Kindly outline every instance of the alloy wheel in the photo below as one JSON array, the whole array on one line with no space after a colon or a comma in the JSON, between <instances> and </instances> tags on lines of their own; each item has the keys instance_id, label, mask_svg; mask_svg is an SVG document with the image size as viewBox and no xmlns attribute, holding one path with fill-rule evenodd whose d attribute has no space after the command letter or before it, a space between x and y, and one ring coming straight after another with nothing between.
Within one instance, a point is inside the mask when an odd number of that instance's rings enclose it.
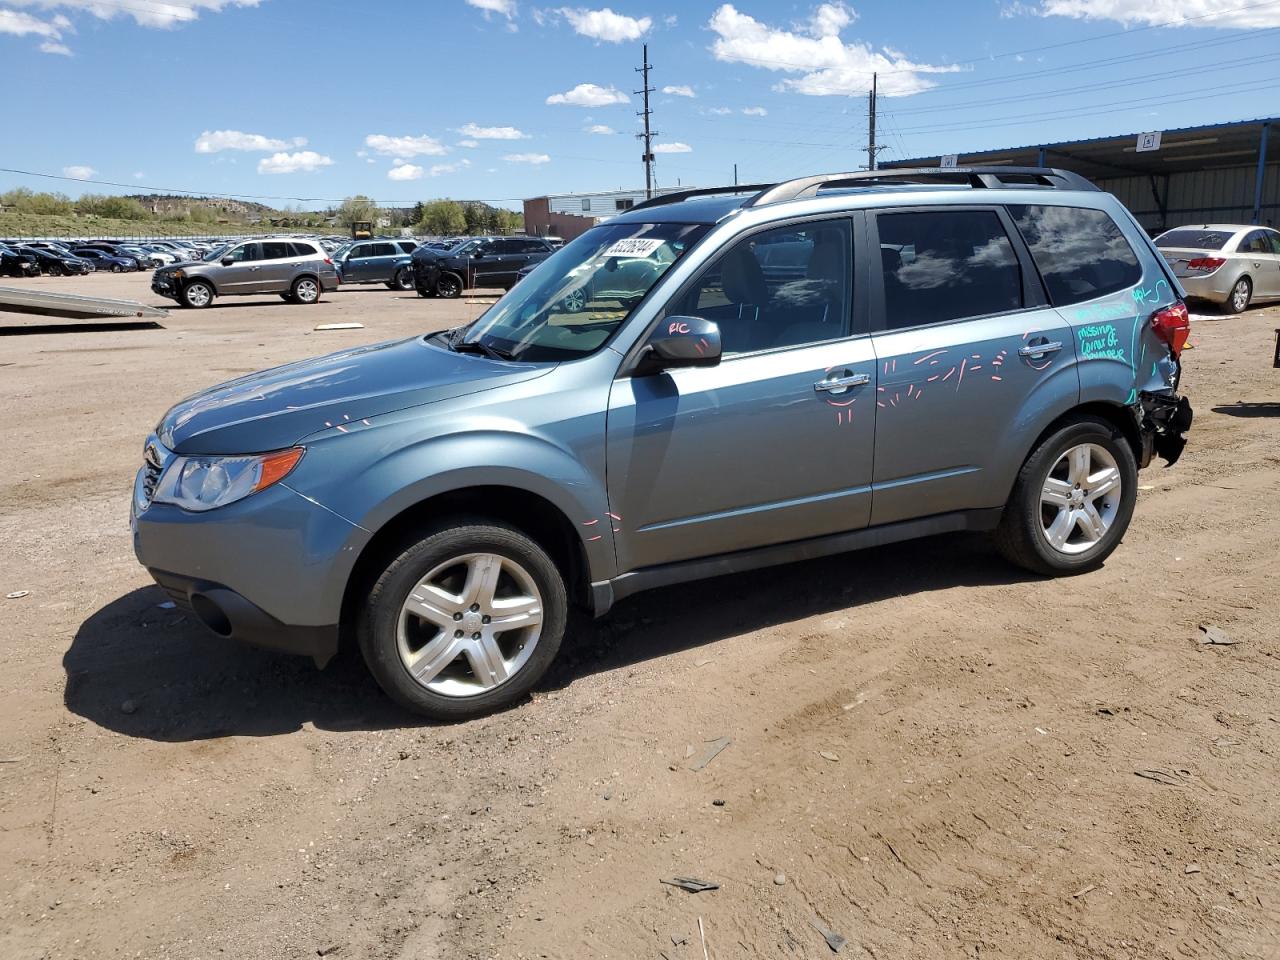
<instances>
[{"instance_id":1,"label":"alloy wheel","mask_svg":"<svg viewBox=\"0 0 1280 960\"><path fill-rule=\"evenodd\" d=\"M207 306L211 299L211 293L209 289L206 285L200 283L196 283L189 286L185 292L186 301L192 306L198 308Z\"/></svg>"},{"instance_id":2,"label":"alloy wheel","mask_svg":"<svg viewBox=\"0 0 1280 960\"><path fill-rule=\"evenodd\" d=\"M453 558L436 566L414 586L402 605L397 628L397 647L403 667L415 681L435 693L454 698L473 696L492 690L515 676L531 657L541 635L544 603L532 575L516 561L494 553L472 553Z\"/></svg>"},{"instance_id":3,"label":"alloy wheel","mask_svg":"<svg viewBox=\"0 0 1280 960\"><path fill-rule=\"evenodd\" d=\"M295 296L300 302L309 304L318 299L319 291L315 281L304 278L296 283L294 290Z\"/></svg>"},{"instance_id":4,"label":"alloy wheel","mask_svg":"<svg viewBox=\"0 0 1280 960\"><path fill-rule=\"evenodd\" d=\"M566 312L574 313L579 312L585 308L587 301L585 291L581 289L577 289L567 295L562 301L562 305Z\"/></svg>"},{"instance_id":5,"label":"alloy wheel","mask_svg":"<svg viewBox=\"0 0 1280 960\"><path fill-rule=\"evenodd\" d=\"M1086 443L1071 447L1059 457L1045 479L1041 494L1041 527L1046 540L1053 549L1066 554L1080 554L1094 547L1106 536L1116 518L1121 500L1122 484L1121 473L1114 457L1100 444Z\"/></svg>"},{"instance_id":6,"label":"alloy wheel","mask_svg":"<svg viewBox=\"0 0 1280 960\"><path fill-rule=\"evenodd\" d=\"M1243 279L1237 282L1233 288L1231 298L1231 306L1234 312L1238 313L1242 313L1247 309L1250 293L1247 281Z\"/></svg>"}]
</instances>

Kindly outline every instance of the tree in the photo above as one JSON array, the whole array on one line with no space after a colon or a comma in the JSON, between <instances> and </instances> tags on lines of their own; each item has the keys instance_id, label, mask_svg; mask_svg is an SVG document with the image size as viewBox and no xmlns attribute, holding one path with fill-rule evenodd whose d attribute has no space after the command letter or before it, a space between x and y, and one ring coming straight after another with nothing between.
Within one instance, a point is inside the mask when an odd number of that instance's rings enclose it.
<instances>
[{"instance_id":1,"label":"tree","mask_svg":"<svg viewBox=\"0 0 1280 960\"><path fill-rule=\"evenodd\" d=\"M138 220L150 219L150 214L139 201L130 197L85 194L74 204L77 213L115 219Z\"/></svg>"},{"instance_id":2,"label":"tree","mask_svg":"<svg viewBox=\"0 0 1280 960\"><path fill-rule=\"evenodd\" d=\"M350 228L354 222L366 221L372 222L378 219L378 209L371 199L362 195L357 195L345 199L335 212L336 221L339 225Z\"/></svg>"},{"instance_id":3,"label":"tree","mask_svg":"<svg viewBox=\"0 0 1280 960\"><path fill-rule=\"evenodd\" d=\"M432 235L443 236L455 235L467 231L467 221L463 206L453 200L437 200L424 205L422 218L418 226L421 232Z\"/></svg>"}]
</instances>

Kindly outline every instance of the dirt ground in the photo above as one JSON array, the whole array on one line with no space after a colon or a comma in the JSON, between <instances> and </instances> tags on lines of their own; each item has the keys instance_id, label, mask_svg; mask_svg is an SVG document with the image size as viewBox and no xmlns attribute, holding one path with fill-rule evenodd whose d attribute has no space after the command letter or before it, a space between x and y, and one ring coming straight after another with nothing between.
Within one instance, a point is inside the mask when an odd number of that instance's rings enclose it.
<instances>
[{"instance_id":1,"label":"dirt ground","mask_svg":"<svg viewBox=\"0 0 1280 960\"><path fill-rule=\"evenodd\" d=\"M1277 308L1195 323L1183 386L1198 414L1184 460L1143 472L1136 518L1123 545L1101 571L1051 582L1010 569L980 537L940 538L671 589L627 600L599 624L583 623L540 693L517 710L460 726L426 726L389 706L354 656L318 672L307 662L219 641L170 608L132 556L126 518L143 437L171 402L205 385L277 362L457 323L482 309L481 301L427 302L374 287L335 292L313 308L268 299L172 313L161 329L0 336L0 393L6 442L0 464L0 599L0 632L0 958L66 958L663 958L711 959L830 956L818 925L848 939L841 956L879 958L1280 958L1280 500L1280 371L1270 367ZM32 282L41 287L154 301L143 275ZM680 875L721 885L696 895L659 882ZM1202 645L1198 625L1218 625L1237 644ZM358 319L364 330L319 333L314 325ZM720 737L732 742L700 771L696 761Z\"/></svg>"}]
</instances>

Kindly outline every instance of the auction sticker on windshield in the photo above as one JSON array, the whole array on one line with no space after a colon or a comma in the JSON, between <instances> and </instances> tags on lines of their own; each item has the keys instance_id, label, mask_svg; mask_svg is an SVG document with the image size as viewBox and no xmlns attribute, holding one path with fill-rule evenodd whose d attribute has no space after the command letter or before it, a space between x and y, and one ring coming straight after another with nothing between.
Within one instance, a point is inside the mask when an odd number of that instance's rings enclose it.
<instances>
[{"instance_id":1,"label":"auction sticker on windshield","mask_svg":"<svg viewBox=\"0 0 1280 960\"><path fill-rule=\"evenodd\" d=\"M609 257L616 256L624 256L641 258L649 256L667 241L661 239L637 238L618 240L603 252L603 256Z\"/></svg>"}]
</instances>

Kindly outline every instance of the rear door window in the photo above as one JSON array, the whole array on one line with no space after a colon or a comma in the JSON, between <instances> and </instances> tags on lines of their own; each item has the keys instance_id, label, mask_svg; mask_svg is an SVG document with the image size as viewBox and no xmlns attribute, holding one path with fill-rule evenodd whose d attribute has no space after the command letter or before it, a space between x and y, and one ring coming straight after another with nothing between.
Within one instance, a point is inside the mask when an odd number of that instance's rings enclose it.
<instances>
[{"instance_id":1,"label":"rear door window","mask_svg":"<svg viewBox=\"0 0 1280 960\"><path fill-rule=\"evenodd\" d=\"M371 245L372 249L369 255L374 256L394 256L397 252L395 247L389 243L380 243Z\"/></svg>"},{"instance_id":2,"label":"rear door window","mask_svg":"<svg viewBox=\"0 0 1280 960\"><path fill-rule=\"evenodd\" d=\"M276 260L285 259L291 256L290 246L289 242L275 241L262 242L262 259L267 260Z\"/></svg>"},{"instance_id":3,"label":"rear door window","mask_svg":"<svg viewBox=\"0 0 1280 960\"><path fill-rule=\"evenodd\" d=\"M1059 307L1089 300L1133 286L1141 279L1142 269L1135 253L1111 216L1102 210L1065 206L1011 205L1008 209L1024 239L1046 285L1053 305Z\"/></svg>"},{"instance_id":4,"label":"rear door window","mask_svg":"<svg viewBox=\"0 0 1280 960\"><path fill-rule=\"evenodd\" d=\"M1019 309L1023 306L1022 273L1017 255L998 213L993 210L933 210L877 214L885 306L885 328L891 330L985 316Z\"/></svg>"}]
</instances>

